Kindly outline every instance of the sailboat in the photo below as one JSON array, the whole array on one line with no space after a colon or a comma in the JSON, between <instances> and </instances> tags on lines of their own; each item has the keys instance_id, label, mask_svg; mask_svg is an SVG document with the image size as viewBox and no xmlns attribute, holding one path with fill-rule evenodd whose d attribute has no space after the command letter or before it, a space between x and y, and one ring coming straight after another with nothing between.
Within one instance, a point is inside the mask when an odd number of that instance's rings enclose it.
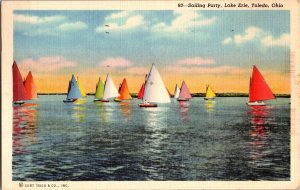
<instances>
[{"instance_id":1,"label":"sailboat","mask_svg":"<svg viewBox=\"0 0 300 190\"><path fill-rule=\"evenodd\" d=\"M254 65L253 67L252 76L250 79L249 98L248 105L251 105L262 106L266 104L262 101L274 99L276 98L273 93L272 91L266 82L264 78L256 66Z\"/></svg>"},{"instance_id":2,"label":"sailboat","mask_svg":"<svg viewBox=\"0 0 300 190\"><path fill-rule=\"evenodd\" d=\"M213 100L216 96L215 92L214 92L210 86L211 85L207 85L206 90L206 96L203 98L206 100Z\"/></svg>"},{"instance_id":3,"label":"sailboat","mask_svg":"<svg viewBox=\"0 0 300 190\"><path fill-rule=\"evenodd\" d=\"M168 103L170 102L170 98L163 81L159 73L154 64L152 64L152 66L148 75L147 79L145 83L144 95L141 104L138 105L141 107L157 107L157 104L155 103Z\"/></svg>"},{"instance_id":4,"label":"sailboat","mask_svg":"<svg viewBox=\"0 0 300 190\"><path fill-rule=\"evenodd\" d=\"M101 101L102 97L103 99L104 91L104 83L101 79L100 76L98 82L96 86L96 91L94 101Z\"/></svg>"},{"instance_id":5,"label":"sailboat","mask_svg":"<svg viewBox=\"0 0 300 190\"><path fill-rule=\"evenodd\" d=\"M114 98L118 96L119 96L119 94L115 85L112 79L108 73L107 75L104 87L104 94L102 100L101 98L101 102L109 102L109 100L110 98Z\"/></svg>"},{"instance_id":6,"label":"sailboat","mask_svg":"<svg viewBox=\"0 0 300 190\"><path fill-rule=\"evenodd\" d=\"M145 83L143 83L138 93L138 97L137 95L138 99L142 99L144 94Z\"/></svg>"},{"instance_id":7,"label":"sailboat","mask_svg":"<svg viewBox=\"0 0 300 190\"><path fill-rule=\"evenodd\" d=\"M64 103L70 103L74 102L78 99L82 97L81 93L76 80L74 75L73 74L70 82L69 80L68 94L66 100L63 100Z\"/></svg>"},{"instance_id":8,"label":"sailboat","mask_svg":"<svg viewBox=\"0 0 300 190\"><path fill-rule=\"evenodd\" d=\"M121 95L114 99L115 101L119 102L123 100L131 100L132 98L129 92L128 86L126 80L126 78L124 78L122 83L119 88L119 93Z\"/></svg>"},{"instance_id":9,"label":"sailboat","mask_svg":"<svg viewBox=\"0 0 300 190\"><path fill-rule=\"evenodd\" d=\"M174 98L178 98L179 96L180 90L177 84L176 83L174 94Z\"/></svg>"},{"instance_id":10,"label":"sailboat","mask_svg":"<svg viewBox=\"0 0 300 190\"><path fill-rule=\"evenodd\" d=\"M13 102L14 104L18 104L20 105L25 103L24 100L27 100L26 90L24 85L23 82L21 74L15 61L14 60L12 68L13 80Z\"/></svg>"},{"instance_id":11,"label":"sailboat","mask_svg":"<svg viewBox=\"0 0 300 190\"><path fill-rule=\"evenodd\" d=\"M179 101L187 101L192 98L191 94L185 82L186 81L183 81L181 86L179 95L177 99Z\"/></svg>"},{"instance_id":12,"label":"sailboat","mask_svg":"<svg viewBox=\"0 0 300 190\"><path fill-rule=\"evenodd\" d=\"M84 87L82 85L79 80L79 77L77 77L77 82L80 92L82 96L82 97L86 97L88 95L86 95Z\"/></svg>"},{"instance_id":13,"label":"sailboat","mask_svg":"<svg viewBox=\"0 0 300 190\"><path fill-rule=\"evenodd\" d=\"M33 78L31 71L30 70L24 82L25 89L26 91L26 95L28 100L37 99L37 89L35 84Z\"/></svg>"}]
</instances>

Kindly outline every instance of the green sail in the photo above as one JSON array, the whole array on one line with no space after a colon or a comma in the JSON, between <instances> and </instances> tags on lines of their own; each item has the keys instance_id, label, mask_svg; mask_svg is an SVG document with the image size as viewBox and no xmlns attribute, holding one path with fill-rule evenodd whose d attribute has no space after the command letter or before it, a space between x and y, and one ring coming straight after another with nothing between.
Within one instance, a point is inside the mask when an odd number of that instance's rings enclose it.
<instances>
[{"instance_id":1,"label":"green sail","mask_svg":"<svg viewBox=\"0 0 300 190\"><path fill-rule=\"evenodd\" d=\"M101 79L100 77L98 83L99 84L97 84L95 97L96 99L100 99L103 98L104 92L104 83Z\"/></svg>"}]
</instances>

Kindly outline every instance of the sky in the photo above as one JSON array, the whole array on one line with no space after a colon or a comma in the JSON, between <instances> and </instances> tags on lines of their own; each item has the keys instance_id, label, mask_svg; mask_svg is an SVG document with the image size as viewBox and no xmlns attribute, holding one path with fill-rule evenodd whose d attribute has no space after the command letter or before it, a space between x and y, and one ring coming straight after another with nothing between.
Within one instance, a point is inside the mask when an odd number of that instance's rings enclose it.
<instances>
[{"instance_id":1,"label":"sky","mask_svg":"<svg viewBox=\"0 0 300 190\"><path fill-rule=\"evenodd\" d=\"M204 11L192 10L160 10L146 11L142 10L84 11L67 11L23 10L14 12L14 59L20 68L23 78L31 70L39 93L40 92L67 92L68 84L72 74L77 75L87 92L93 93L99 77L105 80L106 74L110 73L116 86L126 77L130 92L137 93L153 62L161 74L167 88L173 93L176 84L180 85L184 79L191 92L204 92L206 85L210 84L215 92L249 92L249 78L251 74L253 65L257 66L274 93L290 93L290 82L289 78L290 64L290 18L289 11L218 11L208 10Z\"/></svg>"}]
</instances>

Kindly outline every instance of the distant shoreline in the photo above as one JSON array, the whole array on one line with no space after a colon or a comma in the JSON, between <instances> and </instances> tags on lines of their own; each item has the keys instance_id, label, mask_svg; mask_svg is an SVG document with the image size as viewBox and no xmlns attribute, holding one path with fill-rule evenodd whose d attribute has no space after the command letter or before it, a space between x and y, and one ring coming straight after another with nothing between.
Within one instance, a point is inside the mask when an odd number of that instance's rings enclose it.
<instances>
[{"instance_id":1,"label":"distant shoreline","mask_svg":"<svg viewBox=\"0 0 300 190\"><path fill-rule=\"evenodd\" d=\"M248 93L216 93L217 97L248 97ZM38 93L38 95L67 95L67 93ZM290 98L291 95L289 94L275 94L276 97L285 98ZM205 93L191 93L192 97L204 97L205 95ZM135 98L137 97L137 93L131 93L131 96ZM87 95L95 96L94 95L96 94L94 93L87 93Z\"/></svg>"}]
</instances>

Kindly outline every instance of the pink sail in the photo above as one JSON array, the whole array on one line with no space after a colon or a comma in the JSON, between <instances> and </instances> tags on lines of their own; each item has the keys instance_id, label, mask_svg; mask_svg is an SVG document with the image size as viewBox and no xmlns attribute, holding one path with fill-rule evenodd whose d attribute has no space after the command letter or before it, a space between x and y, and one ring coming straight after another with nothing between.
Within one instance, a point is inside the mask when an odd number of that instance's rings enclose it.
<instances>
[{"instance_id":1,"label":"pink sail","mask_svg":"<svg viewBox=\"0 0 300 190\"><path fill-rule=\"evenodd\" d=\"M191 99L192 97L190 92L184 80L182 83L182 84L179 95L178 99Z\"/></svg>"},{"instance_id":2,"label":"pink sail","mask_svg":"<svg viewBox=\"0 0 300 190\"><path fill-rule=\"evenodd\" d=\"M12 67L13 77L13 102L18 101L26 100L27 99L25 87L23 83L23 80L21 74L15 61L14 62Z\"/></svg>"}]
</instances>

